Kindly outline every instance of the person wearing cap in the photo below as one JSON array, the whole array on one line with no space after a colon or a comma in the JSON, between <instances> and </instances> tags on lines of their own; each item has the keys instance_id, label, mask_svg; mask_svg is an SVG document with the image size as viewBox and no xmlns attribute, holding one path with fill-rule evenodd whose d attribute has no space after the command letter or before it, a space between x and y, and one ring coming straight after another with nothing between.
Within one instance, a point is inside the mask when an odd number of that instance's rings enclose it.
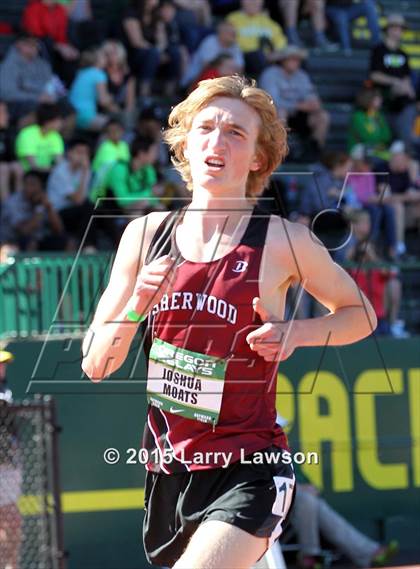
<instances>
[{"instance_id":1,"label":"person wearing cap","mask_svg":"<svg viewBox=\"0 0 420 569\"><path fill-rule=\"evenodd\" d=\"M314 85L309 76L301 67L302 62L307 56L307 52L299 47L291 45L280 51L277 55L277 62L264 70L260 77L259 83L272 97L280 116L287 121L288 126L303 135L310 135L320 149L324 146L329 126L329 115L323 108Z\"/></svg>"},{"instance_id":2,"label":"person wearing cap","mask_svg":"<svg viewBox=\"0 0 420 569\"><path fill-rule=\"evenodd\" d=\"M416 97L411 78L411 71L408 56L400 47L402 34L406 26L405 18L400 14L391 14L387 19L384 40L372 50L370 61L370 78L381 91L384 98L384 107L387 112L391 127L395 137L401 140L410 148L412 140L412 129L416 115L416 108L415 103Z\"/></svg>"},{"instance_id":3,"label":"person wearing cap","mask_svg":"<svg viewBox=\"0 0 420 569\"><path fill-rule=\"evenodd\" d=\"M0 349L0 567L14 569L19 568L19 552L21 540L21 530L22 522L17 503L22 491L22 470L18 460L18 454L13 417L8 408L13 401L12 392L6 382L6 366L13 361L14 357L11 352Z\"/></svg>"}]
</instances>

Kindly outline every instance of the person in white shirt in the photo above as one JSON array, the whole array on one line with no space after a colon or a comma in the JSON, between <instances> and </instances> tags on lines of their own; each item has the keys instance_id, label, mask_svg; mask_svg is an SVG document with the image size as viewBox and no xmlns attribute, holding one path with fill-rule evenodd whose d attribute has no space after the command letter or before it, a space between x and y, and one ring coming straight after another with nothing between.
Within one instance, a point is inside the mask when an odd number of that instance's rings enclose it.
<instances>
[{"instance_id":1,"label":"person in white shirt","mask_svg":"<svg viewBox=\"0 0 420 569\"><path fill-rule=\"evenodd\" d=\"M79 244L83 238L90 218L93 212L93 206L87 198L88 190L91 178L90 149L88 143L81 137L70 142L64 159L59 162L52 170L47 183L47 189L48 199L60 216L67 233L77 239Z\"/></svg>"}]
</instances>

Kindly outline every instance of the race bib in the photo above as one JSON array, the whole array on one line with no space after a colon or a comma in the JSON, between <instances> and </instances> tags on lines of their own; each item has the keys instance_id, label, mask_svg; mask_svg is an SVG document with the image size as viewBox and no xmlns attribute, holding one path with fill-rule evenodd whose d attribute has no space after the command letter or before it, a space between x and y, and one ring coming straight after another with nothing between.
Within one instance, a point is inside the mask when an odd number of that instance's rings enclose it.
<instances>
[{"instance_id":1,"label":"race bib","mask_svg":"<svg viewBox=\"0 0 420 569\"><path fill-rule=\"evenodd\" d=\"M176 415L206 423L218 424L222 400L226 368L226 360L180 348L157 338L155 338L150 351L147 386L147 397L149 404Z\"/></svg>"}]
</instances>

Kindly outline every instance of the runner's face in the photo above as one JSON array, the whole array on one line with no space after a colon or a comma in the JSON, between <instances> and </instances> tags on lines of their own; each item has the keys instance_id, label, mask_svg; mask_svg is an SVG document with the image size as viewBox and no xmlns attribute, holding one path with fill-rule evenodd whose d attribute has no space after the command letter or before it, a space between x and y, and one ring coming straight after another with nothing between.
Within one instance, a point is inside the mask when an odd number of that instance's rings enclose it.
<instances>
[{"instance_id":1,"label":"runner's face","mask_svg":"<svg viewBox=\"0 0 420 569\"><path fill-rule=\"evenodd\" d=\"M260 120L257 112L244 102L240 100L226 97L216 97L193 118L184 153L189 161L194 188L202 187L217 193L221 191L225 196L227 192L244 194L247 180L250 171L258 170L259 164L256 155L256 144L259 131Z\"/></svg>"}]
</instances>

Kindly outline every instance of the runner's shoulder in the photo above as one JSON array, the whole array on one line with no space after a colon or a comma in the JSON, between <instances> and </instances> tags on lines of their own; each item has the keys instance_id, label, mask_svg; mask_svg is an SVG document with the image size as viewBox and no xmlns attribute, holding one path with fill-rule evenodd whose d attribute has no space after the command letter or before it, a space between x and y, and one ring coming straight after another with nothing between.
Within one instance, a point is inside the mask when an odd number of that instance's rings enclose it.
<instances>
[{"instance_id":1,"label":"runner's shoulder","mask_svg":"<svg viewBox=\"0 0 420 569\"><path fill-rule=\"evenodd\" d=\"M137 240L144 240L145 244L149 244L157 229L162 222L172 211L155 211L143 216L133 219L127 226L125 230L129 235Z\"/></svg>"},{"instance_id":2,"label":"runner's shoulder","mask_svg":"<svg viewBox=\"0 0 420 569\"><path fill-rule=\"evenodd\" d=\"M295 240L299 240L309 233L309 229L304 224L297 222L293 222L283 217L276 215L272 215L270 219L270 223L267 236L268 240L276 243L278 248L279 243L283 243L287 246L289 246L289 242Z\"/></svg>"},{"instance_id":3,"label":"runner's shoulder","mask_svg":"<svg viewBox=\"0 0 420 569\"><path fill-rule=\"evenodd\" d=\"M143 255L148 249L154 234L160 224L171 212L169 211L156 211L134 219L127 224L120 242L119 248L119 252L124 255L127 255L127 259L138 260L139 251L135 244L139 244L140 250L141 264L144 260Z\"/></svg>"},{"instance_id":4,"label":"runner's shoulder","mask_svg":"<svg viewBox=\"0 0 420 569\"><path fill-rule=\"evenodd\" d=\"M270 250L270 258L272 253L274 257L283 262L290 261L295 265L296 260L296 256L304 252L313 241L319 241L307 226L301 223L290 221L283 217L272 214L266 241L267 246Z\"/></svg>"}]
</instances>

